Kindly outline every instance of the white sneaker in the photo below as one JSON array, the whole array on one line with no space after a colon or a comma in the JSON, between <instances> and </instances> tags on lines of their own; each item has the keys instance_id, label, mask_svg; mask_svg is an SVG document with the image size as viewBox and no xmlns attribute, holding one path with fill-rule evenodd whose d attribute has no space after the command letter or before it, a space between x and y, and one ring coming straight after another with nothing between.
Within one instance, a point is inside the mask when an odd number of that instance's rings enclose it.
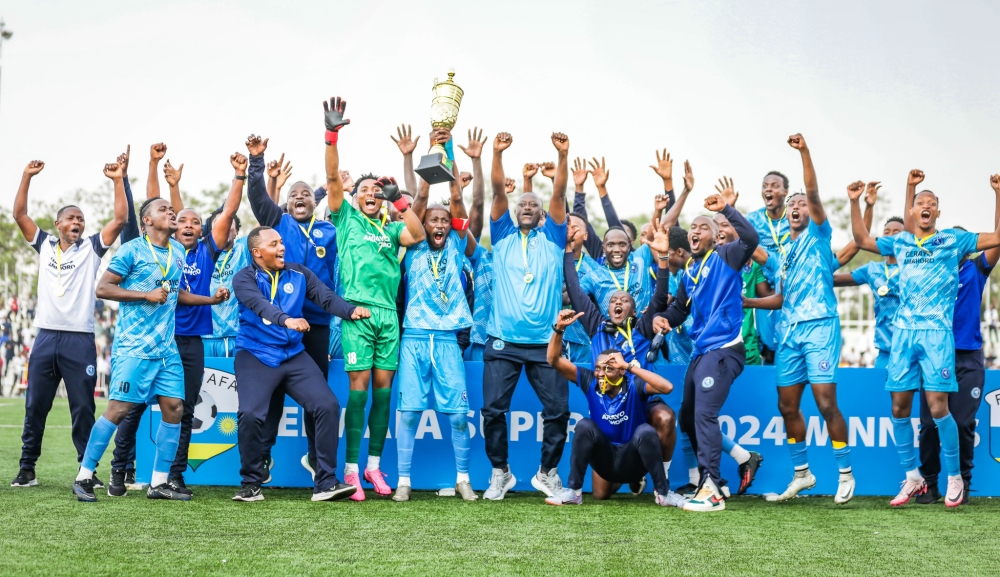
<instances>
[{"instance_id":1,"label":"white sneaker","mask_svg":"<svg viewBox=\"0 0 1000 577\"><path fill-rule=\"evenodd\" d=\"M654 491L655 501L657 505L664 506L670 506L679 508L683 508L688 503L688 499L685 498L677 493L670 491L664 496L659 494Z\"/></svg>"},{"instance_id":2,"label":"white sneaker","mask_svg":"<svg viewBox=\"0 0 1000 577\"><path fill-rule=\"evenodd\" d=\"M766 496L766 500L772 502L779 502L788 500L793 498L801 491L812 489L816 483L816 478L807 468L804 471L796 472L792 480L784 492L780 494L770 494ZM852 487L852 495L853 493L853 485Z\"/></svg>"},{"instance_id":3,"label":"white sneaker","mask_svg":"<svg viewBox=\"0 0 1000 577\"><path fill-rule=\"evenodd\" d=\"M725 500L720 492L710 478L706 478L694 499L690 500L682 506L682 510L696 512L712 512L725 510Z\"/></svg>"},{"instance_id":4,"label":"white sneaker","mask_svg":"<svg viewBox=\"0 0 1000 577\"><path fill-rule=\"evenodd\" d=\"M309 472L312 480L315 480L315 472L309 462L308 455L303 455L300 460L300 464Z\"/></svg>"},{"instance_id":5,"label":"white sneaker","mask_svg":"<svg viewBox=\"0 0 1000 577\"><path fill-rule=\"evenodd\" d=\"M838 488L834 498L835 504L845 504L853 498L856 483L852 473L840 473Z\"/></svg>"},{"instance_id":6,"label":"white sneaker","mask_svg":"<svg viewBox=\"0 0 1000 577\"><path fill-rule=\"evenodd\" d=\"M557 468L552 468L547 474L543 474L540 469L532 478L531 483L534 488L544 493L549 497L553 497L561 492L563 488L560 478L559 479Z\"/></svg>"},{"instance_id":7,"label":"white sneaker","mask_svg":"<svg viewBox=\"0 0 1000 577\"><path fill-rule=\"evenodd\" d=\"M493 473L490 482L490 487L483 493L483 498L487 500L502 500L507 492L514 487L516 483L516 479L510 471L504 472L499 469L493 469Z\"/></svg>"},{"instance_id":8,"label":"white sneaker","mask_svg":"<svg viewBox=\"0 0 1000 577\"><path fill-rule=\"evenodd\" d=\"M572 504L578 505L582 505L582 495L571 489L567 488L561 488L557 494L546 498L545 502L550 505L557 506Z\"/></svg>"}]
</instances>

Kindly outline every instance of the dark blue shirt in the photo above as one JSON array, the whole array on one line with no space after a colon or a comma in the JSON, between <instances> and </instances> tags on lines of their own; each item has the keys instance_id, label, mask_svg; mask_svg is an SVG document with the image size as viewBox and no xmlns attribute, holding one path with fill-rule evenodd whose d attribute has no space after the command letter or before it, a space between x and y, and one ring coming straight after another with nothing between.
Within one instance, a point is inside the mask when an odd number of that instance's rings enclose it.
<instances>
[{"instance_id":1,"label":"dark blue shirt","mask_svg":"<svg viewBox=\"0 0 1000 577\"><path fill-rule=\"evenodd\" d=\"M194 249L186 250L184 260L185 264L180 284L180 288L198 296L210 296L212 275L219 253L210 232L199 241ZM207 336L213 333L211 306L194 306L178 304L176 312L175 325L175 336Z\"/></svg>"},{"instance_id":2,"label":"dark blue shirt","mask_svg":"<svg viewBox=\"0 0 1000 577\"><path fill-rule=\"evenodd\" d=\"M271 296L272 276L254 263L236 273L233 279L233 289L239 302L239 329L235 350L246 350L267 366L274 367L304 351L302 343L302 333L286 328L285 323L288 318L303 318L304 303L308 300L320 307L329 315L334 315L349 321L356 307L344 300L322 283L316 275L302 265L286 262L284 269L278 272L273 300Z\"/></svg>"},{"instance_id":3,"label":"dark blue shirt","mask_svg":"<svg viewBox=\"0 0 1000 577\"><path fill-rule=\"evenodd\" d=\"M634 374L627 373L617 395L610 397L600 392L600 386L591 370L577 367L577 382L587 399L591 418L608 438L612 444L619 445L627 443L632 437L636 428L645 423L647 394L645 382L640 381L636 386Z\"/></svg>"},{"instance_id":4,"label":"dark blue shirt","mask_svg":"<svg viewBox=\"0 0 1000 577\"><path fill-rule=\"evenodd\" d=\"M953 321L953 331L956 350L980 350L983 344L980 321L983 292L990 274L993 269L986 260L984 252L975 257L964 260L959 267L959 283Z\"/></svg>"}]
</instances>

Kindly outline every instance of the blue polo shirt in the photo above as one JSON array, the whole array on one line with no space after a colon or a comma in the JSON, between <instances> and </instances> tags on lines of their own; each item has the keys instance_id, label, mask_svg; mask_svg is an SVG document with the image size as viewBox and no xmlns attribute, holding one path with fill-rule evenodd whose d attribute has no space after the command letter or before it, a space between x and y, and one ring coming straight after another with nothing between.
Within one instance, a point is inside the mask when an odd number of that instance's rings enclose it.
<instances>
[{"instance_id":1,"label":"blue polo shirt","mask_svg":"<svg viewBox=\"0 0 1000 577\"><path fill-rule=\"evenodd\" d=\"M210 232L199 240L195 248L186 251L184 255L184 267L180 284L180 288L196 295L203 296L210 296L214 267L220 253L217 248ZM175 329L175 336L208 336L213 333L212 314L212 306L191 306L178 304L176 312Z\"/></svg>"},{"instance_id":2,"label":"blue polo shirt","mask_svg":"<svg viewBox=\"0 0 1000 577\"><path fill-rule=\"evenodd\" d=\"M645 383L640 380L638 386L635 382L635 376L629 373L624 376L625 381L617 395L610 397L600 392L599 384L592 371L585 368L577 367L577 383L587 398L591 418L614 445L620 445L628 443L637 428L646 422L646 402L648 398Z\"/></svg>"},{"instance_id":3,"label":"blue polo shirt","mask_svg":"<svg viewBox=\"0 0 1000 577\"><path fill-rule=\"evenodd\" d=\"M544 345L549 341L554 323L562 306L563 269L562 264L566 241L566 223L556 224L552 218L546 218L544 225L531 230L527 235L521 232L509 213L505 213L499 219L490 221L493 247L493 304L487 334L503 341L525 345ZM529 273L530 283L525 280Z\"/></svg>"},{"instance_id":4,"label":"blue polo shirt","mask_svg":"<svg viewBox=\"0 0 1000 577\"><path fill-rule=\"evenodd\" d=\"M965 260L960 264L958 274L959 278L958 293L954 311L953 328L956 350L981 350L983 343L980 321L983 292L989 277L994 267L989 265L983 252L975 257Z\"/></svg>"}]
</instances>

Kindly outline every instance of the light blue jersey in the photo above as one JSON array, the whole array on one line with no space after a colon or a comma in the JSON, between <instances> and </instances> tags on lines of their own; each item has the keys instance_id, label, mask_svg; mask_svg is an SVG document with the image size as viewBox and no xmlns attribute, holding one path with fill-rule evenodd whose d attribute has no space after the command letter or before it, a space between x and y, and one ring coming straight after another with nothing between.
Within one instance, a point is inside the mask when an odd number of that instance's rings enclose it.
<instances>
[{"instance_id":1,"label":"light blue jersey","mask_svg":"<svg viewBox=\"0 0 1000 577\"><path fill-rule=\"evenodd\" d=\"M531 230L527 235L520 231L509 212L490 222L494 264L493 292L494 304L488 327L488 334L502 341L526 345L540 345L548 342L562 305L563 264L566 241L566 223L558 224L551 218L546 218L544 225Z\"/></svg>"},{"instance_id":2,"label":"light blue jersey","mask_svg":"<svg viewBox=\"0 0 1000 577\"><path fill-rule=\"evenodd\" d=\"M875 332L875 344L879 351L890 351L892 342L893 322L900 304L899 285L899 266L895 264L889 265L884 262L876 262L872 261L850 273L858 285L868 284L874 294Z\"/></svg>"},{"instance_id":3,"label":"light blue jersey","mask_svg":"<svg viewBox=\"0 0 1000 577\"><path fill-rule=\"evenodd\" d=\"M473 322L461 281L462 271L468 261L465 255L468 237L462 238L453 229L449 234L442 249L438 251L431 250L426 240L408 248L405 255L407 304L403 325L404 329L418 329L455 331L472 326Z\"/></svg>"},{"instance_id":4,"label":"light blue jersey","mask_svg":"<svg viewBox=\"0 0 1000 577\"><path fill-rule=\"evenodd\" d=\"M818 226L811 218L808 226L788 248L782 261L780 270L781 290L784 296L784 303L782 309L782 322L792 324L813 320L838 316L837 302L833 289L833 272L839 265L831 248L832 228L828 220Z\"/></svg>"},{"instance_id":5,"label":"light blue jersey","mask_svg":"<svg viewBox=\"0 0 1000 577\"><path fill-rule=\"evenodd\" d=\"M589 348L591 342L591 338L581 321L568 326L563 337L564 342L580 345L585 345ZM586 277L595 269L603 268L592 258L581 250L581 256L576 262L575 268L581 285Z\"/></svg>"},{"instance_id":6,"label":"light blue jersey","mask_svg":"<svg viewBox=\"0 0 1000 577\"><path fill-rule=\"evenodd\" d=\"M778 220L771 220L764 207L748 214L747 218L757 232L760 238L759 245L768 252L780 255L786 252L791 245L790 227L784 211Z\"/></svg>"},{"instance_id":7,"label":"light blue jersey","mask_svg":"<svg viewBox=\"0 0 1000 577\"><path fill-rule=\"evenodd\" d=\"M162 359L179 353L174 340L175 318L179 287L184 265L184 247L173 238L169 239L170 249L151 245L144 236L122 244L108 266L109 271L123 278L120 288L133 291L146 292L159 288L165 279L169 285L168 299L164 304L155 304L144 300L120 303L118 322L112 351L112 355L144 359ZM169 266L165 276L162 271Z\"/></svg>"},{"instance_id":8,"label":"light blue jersey","mask_svg":"<svg viewBox=\"0 0 1000 577\"><path fill-rule=\"evenodd\" d=\"M648 273L648 269L654 264L648 245L644 245L639 249L630 253L624 267L616 270L610 268L607 263L598 266L585 277L581 277L580 281L583 292L593 298L601 313L607 316L611 297L614 292L621 290L625 290L633 296L636 304L636 312L641 315L650 302L655 286L655 281Z\"/></svg>"},{"instance_id":9,"label":"light blue jersey","mask_svg":"<svg viewBox=\"0 0 1000 577\"><path fill-rule=\"evenodd\" d=\"M923 240L919 240L911 233L904 231L893 236L877 238L877 243L880 253L885 256L894 255L900 264L899 283L900 305L895 318L895 326L908 329L952 330L954 309L958 291L959 263L964 256L976 250L979 235L956 229L948 229L937 232Z\"/></svg>"},{"instance_id":10,"label":"light blue jersey","mask_svg":"<svg viewBox=\"0 0 1000 577\"><path fill-rule=\"evenodd\" d=\"M478 244L470 260L473 270L474 293L473 324L470 335L470 343L482 345L486 343L488 325L492 310L492 302L493 256L491 251Z\"/></svg>"},{"instance_id":11,"label":"light blue jersey","mask_svg":"<svg viewBox=\"0 0 1000 577\"><path fill-rule=\"evenodd\" d=\"M670 364L680 364L685 365L689 364L694 350L694 343L691 337L690 332L694 322L694 315L688 315L684 322L678 327L674 327L665 337L665 342L667 346L667 359ZM670 274L669 289L671 295L676 295L680 287L684 273L684 269L679 269L676 273Z\"/></svg>"},{"instance_id":12,"label":"light blue jersey","mask_svg":"<svg viewBox=\"0 0 1000 577\"><path fill-rule=\"evenodd\" d=\"M215 264L209 294L214 295L218 288L223 287L230 291L230 298L222 303L212 306L212 317L213 329L212 338L233 338L237 336L239 325L239 304L233 293L232 280L235 273L250 264L251 258L247 243L247 236L235 240L233 247L229 250L221 253Z\"/></svg>"}]
</instances>

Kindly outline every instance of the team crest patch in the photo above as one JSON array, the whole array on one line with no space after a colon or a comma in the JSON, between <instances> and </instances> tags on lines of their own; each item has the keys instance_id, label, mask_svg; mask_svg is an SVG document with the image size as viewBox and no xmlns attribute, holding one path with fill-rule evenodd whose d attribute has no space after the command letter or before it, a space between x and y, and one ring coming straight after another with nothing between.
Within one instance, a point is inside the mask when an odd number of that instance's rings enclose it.
<instances>
[{"instance_id":1,"label":"team crest patch","mask_svg":"<svg viewBox=\"0 0 1000 577\"><path fill-rule=\"evenodd\" d=\"M819 369L823 371L827 371L830 367L830 363L828 361L824 360L819 362Z\"/></svg>"},{"instance_id":2,"label":"team crest patch","mask_svg":"<svg viewBox=\"0 0 1000 577\"><path fill-rule=\"evenodd\" d=\"M744 265L742 269L742 272L745 273L749 273L751 270L751 266L749 265Z\"/></svg>"},{"instance_id":3,"label":"team crest patch","mask_svg":"<svg viewBox=\"0 0 1000 577\"><path fill-rule=\"evenodd\" d=\"M504 349L505 345L504 341L498 339L493 341L492 347L493 349L498 351Z\"/></svg>"},{"instance_id":4,"label":"team crest patch","mask_svg":"<svg viewBox=\"0 0 1000 577\"><path fill-rule=\"evenodd\" d=\"M702 272L702 276L707 278L711 270L711 267L707 266L705 266Z\"/></svg>"},{"instance_id":5,"label":"team crest patch","mask_svg":"<svg viewBox=\"0 0 1000 577\"><path fill-rule=\"evenodd\" d=\"M978 387L974 387L971 392L971 395L973 399L979 399L981 395L981 389Z\"/></svg>"},{"instance_id":6,"label":"team crest patch","mask_svg":"<svg viewBox=\"0 0 1000 577\"><path fill-rule=\"evenodd\" d=\"M468 402L468 398L467 391L464 391L463 389L461 396L462 401L464 402Z\"/></svg>"},{"instance_id":7,"label":"team crest patch","mask_svg":"<svg viewBox=\"0 0 1000 577\"><path fill-rule=\"evenodd\" d=\"M951 372L949 368L943 368L941 371L941 377L945 379L949 379L951 376Z\"/></svg>"},{"instance_id":8,"label":"team crest patch","mask_svg":"<svg viewBox=\"0 0 1000 577\"><path fill-rule=\"evenodd\" d=\"M990 409L989 431L990 441L989 447L991 456L998 462L1000 462L1000 389L995 389L985 394L985 400Z\"/></svg>"},{"instance_id":9,"label":"team crest patch","mask_svg":"<svg viewBox=\"0 0 1000 577\"><path fill-rule=\"evenodd\" d=\"M318 229L314 229L311 234L314 238L319 239L323 238L324 234L322 230Z\"/></svg>"},{"instance_id":10,"label":"team crest patch","mask_svg":"<svg viewBox=\"0 0 1000 577\"><path fill-rule=\"evenodd\" d=\"M86 374L89 376L94 376L95 374L95 369L94 365L88 365L86 368Z\"/></svg>"},{"instance_id":11,"label":"team crest patch","mask_svg":"<svg viewBox=\"0 0 1000 577\"><path fill-rule=\"evenodd\" d=\"M943 244L944 240L941 236L937 236L930 242L935 246L939 246Z\"/></svg>"},{"instance_id":12,"label":"team crest patch","mask_svg":"<svg viewBox=\"0 0 1000 577\"><path fill-rule=\"evenodd\" d=\"M714 386L714 378L710 376L708 376L703 379L702 383L702 387L706 389L710 388Z\"/></svg>"},{"instance_id":13,"label":"team crest patch","mask_svg":"<svg viewBox=\"0 0 1000 577\"><path fill-rule=\"evenodd\" d=\"M529 241L528 245L531 249L537 247L538 242L538 238L533 238Z\"/></svg>"},{"instance_id":14,"label":"team crest patch","mask_svg":"<svg viewBox=\"0 0 1000 577\"><path fill-rule=\"evenodd\" d=\"M292 294L294 290L292 283L285 283L283 286L283 291L287 294Z\"/></svg>"}]
</instances>

